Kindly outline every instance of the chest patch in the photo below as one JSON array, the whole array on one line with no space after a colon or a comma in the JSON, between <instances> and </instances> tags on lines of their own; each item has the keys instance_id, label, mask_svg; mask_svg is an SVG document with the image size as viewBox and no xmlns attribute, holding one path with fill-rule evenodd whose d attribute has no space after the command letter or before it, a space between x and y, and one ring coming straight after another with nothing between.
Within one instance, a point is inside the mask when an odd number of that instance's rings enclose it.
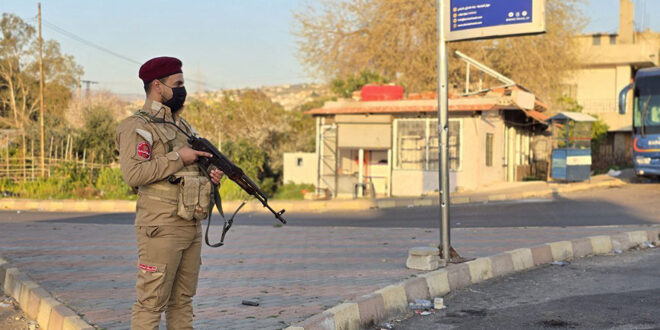
<instances>
[{"instance_id":1,"label":"chest patch","mask_svg":"<svg viewBox=\"0 0 660 330\"><path fill-rule=\"evenodd\" d=\"M139 142L136 147L136 151L138 156L143 159L148 160L150 159L151 152L151 148L147 142Z\"/></svg>"}]
</instances>

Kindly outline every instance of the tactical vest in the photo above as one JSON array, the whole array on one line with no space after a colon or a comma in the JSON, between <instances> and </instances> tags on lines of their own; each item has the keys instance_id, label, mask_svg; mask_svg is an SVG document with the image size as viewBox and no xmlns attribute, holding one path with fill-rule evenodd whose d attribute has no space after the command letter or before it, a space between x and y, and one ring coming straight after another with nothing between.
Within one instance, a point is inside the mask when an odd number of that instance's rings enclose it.
<instances>
[{"instance_id":1,"label":"tactical vest","mask_svg":"<svg viewBox=\"0 0 660 330\"><path fill-rule=\"evenodd\" d=\"M148 195L152 198L160 199L171 202L176 202L183 205L179 205L179 213L187 213L182 209L187 208L190 214L194 214L194 218L200 220L206 217L208 206L210 202L210 184L206 176L202 173L197 164L191 164L183 168L166 179L146 185L138 187L139 193ZM189 147L187 137L175 127L169 124L154 122L151 115L139 109L133 116L142 120L152 128L152 130L163 145L166 153L177 150L183 147ZM185 120L180 119L184 130L191 135L196 135L191 126ZM185 181L186 189L182 193L179 181L185 177ZM187 217L180 214L181 217Z\"/></svg>"}]
</instances>

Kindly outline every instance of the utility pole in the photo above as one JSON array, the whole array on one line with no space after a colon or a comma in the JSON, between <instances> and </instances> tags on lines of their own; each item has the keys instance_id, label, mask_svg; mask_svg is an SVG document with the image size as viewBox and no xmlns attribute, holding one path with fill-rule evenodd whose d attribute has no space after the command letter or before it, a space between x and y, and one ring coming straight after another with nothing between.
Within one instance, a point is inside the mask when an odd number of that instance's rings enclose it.
<instances>
[{"instance_id":1,"label":"utility pole","mask_svg":"<svg viewBox=\"0 0 660 330\"><path fill-rule=\"evenodd\" d=\"M438 69L438 124L439 146L439 164L440 168L439 175L440 220L440 238L441 258L446 262L450 261L451 238L450 233L450 216L449 212L450 208L449 183L448 150L448 68L447 45L445 38L445 19L450 16L445 17L445 12L444 1L438 0L437 5L438 47L437 67Z\"/></svg>"},{"instance_id":2,"label":"utility pole","mask_svg":"<svg viewBox=\"0 0 660 330\"><path fill-rule=\"evenodd\" d=\"M82 99L81 82L81 78L79 75L78 80L77 90L78 98L78 106L80 107L82 103Z\"/></svg>"},{"instance_id":3,"label":"utility pole","mask_svg":"<svg viewBox=\"0 0 660 330\"><path fill-rule=\"evenodd\" d=\"M41 3L38 3L38 11L39 45L39 60L40 82L40 155L41 177L45 176L45 153L44 142L45 138L44 127L44 84L43 61L43 53L42 55L43 47L42 29L41 8Z\"/></svg>"},{"instance_id":4,"label":"utility pole","mask_svg":"<svg viewBox=\"0 0 660 330\"><path fill-rule=\"evenodd\" d=\"M90 88L90 87L92 84L96 84L100 83L96 81L85 80L81 80L81 83L85 83L86 85L86 99L89 98Z\"/></svg>"}]
</instances>

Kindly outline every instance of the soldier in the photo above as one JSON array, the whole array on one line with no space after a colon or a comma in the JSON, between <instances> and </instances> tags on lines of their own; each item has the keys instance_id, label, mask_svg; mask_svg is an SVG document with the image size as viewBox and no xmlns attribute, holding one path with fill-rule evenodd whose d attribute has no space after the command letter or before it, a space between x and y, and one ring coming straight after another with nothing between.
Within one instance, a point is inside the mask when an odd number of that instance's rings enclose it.
<instances>
[{"instance_id":1,"label":"soldier","mask_svg":"<svg viewBox=\"0 0 660 330\"><path fill-rule=\"evenodd\" d=\"M166 312L167 329L192 329L193 320L192 299L196 292L201 259L201 220L208 216L210 203L211 183L195 163L198 157L211 157L211 154L191 149L185 136L180 129L191 135L196 135L195 130L180 116L186 96L180 59L159 56L148 61L140 67L139 77L144 83L146 101L142 108L120 123L116 132L116 143L120 158L120 164L124 180L138 192L135 225L138 250L137 300L133 307L131 329L158 329L161 313ZM213 170L210 174L212 184L218 184L223 174L220 170Z\"/></svg>"}]
</instances>

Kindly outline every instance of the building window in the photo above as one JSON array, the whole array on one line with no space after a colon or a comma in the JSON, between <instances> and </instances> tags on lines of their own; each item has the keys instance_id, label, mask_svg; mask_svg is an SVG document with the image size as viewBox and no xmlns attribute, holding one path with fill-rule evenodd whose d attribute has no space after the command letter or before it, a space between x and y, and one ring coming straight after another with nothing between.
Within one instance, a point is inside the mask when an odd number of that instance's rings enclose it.
<instances>
[{"instance_id":1,"label":"building window","mask_svg":"<svg viewBox=\"0 0 660 330\"><path fill-rule=\"evenodd\" d=\"M595 46L599 46L601 43L601 36L600 34L596 34L592 36L592 45Z\"/></svg>"},{"instance_id":2,"label":"building window","mask_svg":"<svg viewBox=\"0 0 660 330\"><path fill-rule=\"evenodd\" d=\"M397 168L404 169L416 169L420 170L425 169L426 157L426 143L427 137L426 120L422 119L418 120L398 120L397 127Z\"/></svg>"},{"instance_id":3,"label":"building window","mask_svg":"<svg viewBox=\"0 0 660 330\"><path fill-rule=\"evenodd\" d=\"M395 139L395 154L396 152L395 165L396 169L439 170L439 150L438 127L438 119L426 118L428 119L401 119L395 120L397 131ZM449 120L448 147L448 157L449 167L452 171L460 169L461 155L461 120Z\"/></svg>"},{"instance_id":4,"label":"building window","mask_svg":"<svg viewBox=\"0 0 660 330\"><path fill-rule=\"evenodd\" d=\"M611 45L615 45L616 43L616 37L618 36L614 35L609 35L609 44Z\"/></svg>"},{"instance_id":5,"label":"building window","mask_svg":"<svg viewBox=\"0 0 660 330\"><path fill-rule=\"evenodd\" d=\"M461 129L461 121L454 121L450 120L449 123L448 146L448 154L449 168L452 170L458 170L460 167L461 157L461 137L460 133Z\"/></svg>"},{"instance_id":6,"label":"building window","mask_svg":"<svg viewBox=\"0 0 660 330\"><path fill-rule=\"evenodd\" d=\"M486 166L491 167L493 166L493 142L494 134L490 133L486 133L486 153L485 157L486 161Z\"/></svg>"},{"instance_id":7,"label":"building window","mask_svg":"<svg viewBox=\"0 0 660 330\"><path fill-rule=\"evenodd\" d=\"M302 167L303 163L303 158L299 158L301 157L297 158L297 165L298 167Z\"/></svg>"}]
</instances>

